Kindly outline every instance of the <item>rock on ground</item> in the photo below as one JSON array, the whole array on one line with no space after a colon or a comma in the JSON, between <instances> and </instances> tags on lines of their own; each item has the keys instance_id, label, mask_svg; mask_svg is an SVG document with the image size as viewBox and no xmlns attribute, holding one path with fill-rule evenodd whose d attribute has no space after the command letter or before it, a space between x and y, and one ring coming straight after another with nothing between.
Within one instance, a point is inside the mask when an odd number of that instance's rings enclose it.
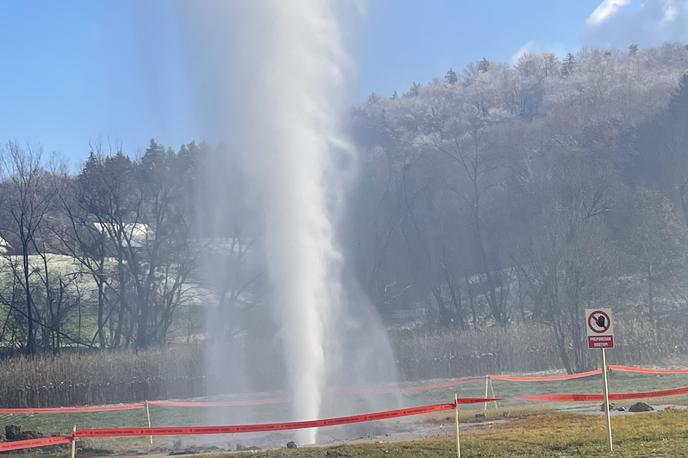
<instances>
[{"instance_id":1,"label":"rock on ground","mask_svg":"<svg viewBox=\"0 0 688 458\"><path fill-rule=\"evenodd\" d=\"M638 402L630 406L628 410L631 412L645 412L652 411L655 409L651 406L643 402Z\"/></svg>"}]
</instances>

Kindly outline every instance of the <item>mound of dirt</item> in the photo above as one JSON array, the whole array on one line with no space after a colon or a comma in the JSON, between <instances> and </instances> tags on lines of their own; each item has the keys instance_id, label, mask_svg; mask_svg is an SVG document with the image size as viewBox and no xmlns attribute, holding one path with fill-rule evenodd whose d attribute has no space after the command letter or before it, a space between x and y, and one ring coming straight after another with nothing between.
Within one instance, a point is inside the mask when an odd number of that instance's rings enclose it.
<instances>
[{"instance_id":1,"label":"mound of dirt","mask_svg":"<svg viewBox=\"0 0 688 458\"><path fill-rule=\"evenodd\" d=\"M628 411L633 412L645 412L652 411L655 409L651 406L643 402L637 402L629 407Z\"/></svg>"},{"instance_id":2,"label":"mound of dirt","mask_svg":"<svg viewBox=\"0 0 688 458\"><path fill-rule=\"evenodd\" d=\"M16 441L21 440L34 439L44 437L41 433L34 431L21 431L21 426L15 425L5 425L5 437L6 441Z\"/></svg>"}]
</instances>

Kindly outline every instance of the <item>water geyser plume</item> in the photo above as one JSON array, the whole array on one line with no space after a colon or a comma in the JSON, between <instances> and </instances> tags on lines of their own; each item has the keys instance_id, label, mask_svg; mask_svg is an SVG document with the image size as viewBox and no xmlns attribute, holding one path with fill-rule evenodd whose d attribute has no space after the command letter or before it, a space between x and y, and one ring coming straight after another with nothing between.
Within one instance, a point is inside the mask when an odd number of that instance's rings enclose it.
<instances>
[{"instance_id":1,"label":"water geyser plume","mask_svg":"<svg viewBox=\"0 0 688 458\"><path fill-rule=\"evenodd\" d=\"M217 307L209 311L208 380L211 393L256 397L258 391L280 391L287 387L292 411L229 409L225 417L208 421L239 422L271 422L283 415L298 421L397 407L398 399L393 396L375 396L355 390L343 403L341 387L352 388L395 381L394 359L382 323L357 283L353 265L345 263L336 240L344 245L351 237L342 223L346 211L345 194L352 184L358 162L340 127L345 112L343 98L350 61L343 49L342 28L332 0L254 0L230 1L184 2L179 21L186 26L188 59L202 111L203 122L222 144L205 158L197 201L199 228L211 241L204 259L204 282L218 296ZM328 437L363 433L362 429L327 429ZM299 443L315 443L315 430L299 431Z\"/></svg>"},{"instance_id":2,"label":"water geyser plume","mask_svg":"<svg viewBox=\"0 0 688 458\"><path fill-rule=\"evenodd\" d=\"M277 0L251 0L240 7L245 26L239 30L241 42L250 47L251 55L241 55L253 74L245 109L248 130L243 147L248 163L249 175L262 204L265 217L264 243L268 269L287 362L287 374L293 401L293 415L302 420L318 418L325 378L325 331L331 311L339 297L338 263L339 255L333 241L333 230L328 207L336 191L327 179L334 147L340 143L337 125L339 95L343 89L342 64L344 60L337 23L328 2L323 0L300 0L296 2ZM300 442L311 443L315 441L315 430L302 431Z\"/></svg>"}]
</instances>

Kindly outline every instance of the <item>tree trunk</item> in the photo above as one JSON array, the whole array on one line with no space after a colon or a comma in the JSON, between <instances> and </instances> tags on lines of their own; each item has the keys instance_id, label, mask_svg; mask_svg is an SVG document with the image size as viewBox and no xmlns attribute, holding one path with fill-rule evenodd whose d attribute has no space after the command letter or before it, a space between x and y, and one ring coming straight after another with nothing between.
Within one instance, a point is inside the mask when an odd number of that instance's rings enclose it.
<instances>
[{"instance_id":1,"label":"tree trunk","mask_svg":"<svg viewBox=\"0 0 688 458\"><path fill-rule=\"evenodd\" d=\"M563 364L565 369L569 374L573 373L572 367L570 363L569 357L567 352L565 336L562 330L560 320L558 317L553 324L553 328L555 332L555 337L557 341L557 345L560 355Z\"/></svg>"},{"instance_id":2,"label":"tree trunk","mask_svg":"<svg viewBox=\"0 0 688 458\"><path fill-rule=\"evenodd\" d=\"M30 286L30 269L28 253L28 240L22 240L22 252L23 272L27 317L27 329L26 346L25 350L27 354L31 355L35 354L35 335L33 313L33 301Z\"/></svg>"},{"instance_id":3,"label":"tree trunk","mask_svg":"<svg viewBox=\"0 0 688 458\"><path fill-rule=\"evenodd\" d=\"M99 347L101 351L105 349L106 343L105 344L104 327L104 297L103 284L102 277L97 281L98 295L97 329L99 340ZM99 277L103 275L102 265L98 273Z\"/></svg>"},{"instance_id":4,"label":"tree trunk","mask_svg":"<svg viewBox=\"0 0 688 458\"><path fill-rule=\"evenodd\" d=\"M658 323L655 304L654 297L653 283L654 281L652 265L650 263L647 267L647 283L648 305L648 310L650 321L652 324L653 342L655 347L658 348L660 334L658 328Z\"/></svg>"}]
</instances>

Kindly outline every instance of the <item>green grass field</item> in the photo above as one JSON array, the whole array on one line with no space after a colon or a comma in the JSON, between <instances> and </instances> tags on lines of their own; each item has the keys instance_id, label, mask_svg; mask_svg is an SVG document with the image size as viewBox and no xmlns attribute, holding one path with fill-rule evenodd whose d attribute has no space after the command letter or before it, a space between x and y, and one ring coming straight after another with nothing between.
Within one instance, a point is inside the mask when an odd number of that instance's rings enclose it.
<instances>
[{"instance_id":1,"label":"green grass field","mask_svg":"<svg viewBox=\"0 0 688 458\"><path fill-rule=\"evenodd\" d=\"M508 420L489 427L467 427L465 435L466 456L603 456L604 436L603 417L562 411L574 405L534 403L504 400L496 410L491 404L487 419L501 416L506 411L510 413ZM619 447L614 456L684 456L677 453L684 448L688 451L688 412L678 410L658 413L625 415L613 419ZM453 456L453 413L415 417L409 422L383 421L381 425L403 430L413 436L413 430L424 430L441 425L445 436L428 440L388 444L359 444L316 449L305 449L264 452L245 455L259 457L310 456ZM36 430L48 434L68 434L73 427L145 426L147 422L144 410L129 411L73 414L0 415L0 427L9 424L19 424L26 430ZM497 396L517 396L522 394L564 392L599 392L601 387L600 376L587 379L562 382L524 383L495 382L494 386ZM644 391L688 385L688 375L652 375L615 373L610 377L610 389L614 392ZM216 419L209 418L203 409L151 408L152 423L156 426L194 425L216 423ZM121 452L146 450L151 448L147 438L109 438L82 442L82 446ZM453 388L407 394L401 401L403 407L439 402L450 402L453 398ZM289 420L287 406L257 406L254 412L262 422ZM155 437L155 447L193 446L204 442L206 438L196 437ZM242 436L216 436L211 439L222 447L234 447L239 443L251 445L255 439ZM484 396L484 383L478 382L457 387L461 396ZM683 406L688 404L688 396L647 399L650 404ZM463 421L470 421L483 411L483 404L462 407ZM351 413L366 411L354 397L342 397ZM325 438L335 427L322 429ZM280 436L278 444L286 443L288 436ZM626 407L636 401L625 401L617 404Z\"/></svg>"},{"instance_id":2,"label":"green grass field","mask_svg":"<svg viewBox=\"0 0 688 458\"><path fill-rule=\"evenodd\" d=\"M48 266L51 275L59 275L69 279L66 291L73 295L77 294L74 286L78 286L82 305L81 316L72 312L62 325L64 330L76 335L77 324L79 325L83 336L87 336L86 341L90 340L97 330L97 313L95 304L97 292L96 284L92 277L76 259L70 256L55 254L47 254ZM194 285L193 294L189 294L189 299L182 304L176 314L168 336L170 341L177 342L184 342L189 336L201 331L203 327L203 320L202 305L208 298L209 292ZM9 296L7 289L13 284L13 272L10 266L11 262L16 264L21 272L21 259L17 256L6 256L0 256L0 291ZM43 259L37 255L29 255L29 261L32 271L43 271ZM106 263L106 269L114 270L116 266L114 258ZM0 303L0 317L4 317L9 309L4 305ZM38 290L41 291L40 280L34 275L31 281L39 285ZM0 340L0 347L8 343ZM73 280L78 272L82 273Z\"/></svg>"},{"instance_id":3,"label":"green grass field","mask_svg":"<svg viewBox=\"0 0 688 458\"><path fill-rule=\"evenodd\" d=\"M626 457L677 457L688 456L688 412L675 410L666 412L636 414L615 419L613 426L615 438L613 454L608 453L604 430L603 418L553 412L530 412L498 426L462 433L462 457L594 457L603 456ZM230 456L264 458L300 457L304 458L327 457L396 457L401 458L430 457L456 457L455 437L448 434L435 439L392 443L377 443L291 450L284 449L271 451L227 454L213 456ZM453 422L452 418L446 418L448 432Z\"/></svg>"}]
</instances>

